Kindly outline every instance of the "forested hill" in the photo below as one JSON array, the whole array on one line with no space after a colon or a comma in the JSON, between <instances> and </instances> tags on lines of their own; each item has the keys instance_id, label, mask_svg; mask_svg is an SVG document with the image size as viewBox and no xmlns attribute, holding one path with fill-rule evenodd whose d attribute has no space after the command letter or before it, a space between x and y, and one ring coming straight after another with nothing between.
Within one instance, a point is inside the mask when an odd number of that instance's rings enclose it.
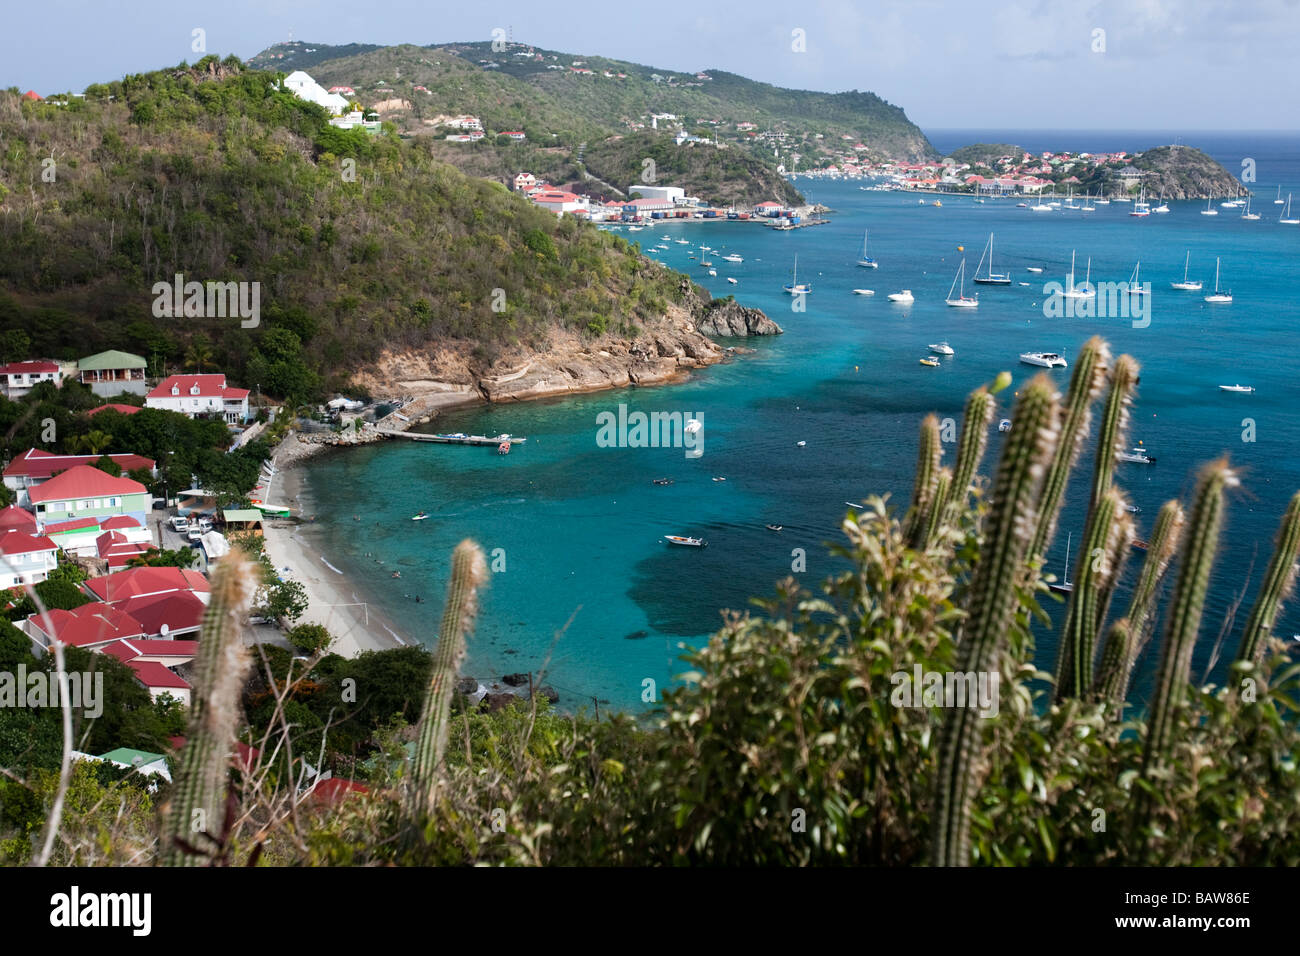
<instances>
[{"instance_id":1,"label":"forested hill","mask_svg":"<svg viewBox=\"0 0 1300 956\"><path fill-rule=\"evenodd\" d=\"M210 56L194 66L135 75L86 89L85 97L27 102L11 91L0 98L0 331L20 331L30 338L29 354L70 359L113 347L144 355L153 370L205 364L274 396L310 397L386 351L461 343L484 367L503 352L540 348L556 332L587 339L652 329L683 295L681 277L639 256L624 240L575 221L542 212L494 183L472 178L433 158L428 143L331 128L323 111L274 88L274 75ZM153 285L179 274L188 280L260 282L261 320L257 328L242 328L240 319L156 318Z\"/></svg>"},{"instance_id":2,"label":"forested hill","mask_svg":"<svg viewBox=\"0 0 1300 956\"><path fill-rule=\"evenodd\" d=\"M778 162L793 170L797 153L804 169L848 136L865 144L867 157L915 160L938 156L920 129L908 120L903 110L864 90L833 93L786 89L724 71L681 72L603 57L553 51L520 43L493 44L487 41L426 46L406 45L356 52L355 48L302 43L278 44L252 57L250 64L281 70L307 68L324 86L349 85L367 103L385 98L406 100L400 118L413 130L440 113L473 113L493 129L524 129L534 142L575 148L597 136L633 131L638 123L650 124L650 113L671 114L692 133L700 126L769 160L777 149Z\"/></svg>"}]
</instances>

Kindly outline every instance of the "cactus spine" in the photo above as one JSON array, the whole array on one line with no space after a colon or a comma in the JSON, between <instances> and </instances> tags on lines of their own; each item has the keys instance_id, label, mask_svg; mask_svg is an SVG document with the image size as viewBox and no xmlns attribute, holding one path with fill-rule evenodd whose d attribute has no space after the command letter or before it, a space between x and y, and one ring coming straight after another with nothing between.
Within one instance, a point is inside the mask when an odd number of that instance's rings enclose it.
<instances>
[{"instance_id":1,"label":"cactus spine","mask_svg":"<svg viewBox=\"0 0 1300 956\"><path fill-rule=\"evenodd\" d=\"M936 507L935 494L942 453L940 429L937 417L931 413L922 421L916 475L911 504L904 523L904 529L909 548L923 547L926 529L929 523L931 510Z\"/></svg>"},{"instance_id":2,"label":"cactus spine","mask_svg":"<svg viewBox=\"0 0 1300 956\"><path fill-rule=\"evenodd\" d=\"M1236 659L1240 662L1259 664L1267 639L1271 634L1281 603L1288 596L1295 581L1297 562L1300 558L1300 492L1291 499L1279 530L1273 555L1250 616L1243 632Z\"/></svg>"},{"instance_id":3,"label":"cactus spine","mask_svg":"<svg viewBox=\"0 0 1300 956\"><path fill-rule=\"evenodd\" d=\"M440 627L438 641L420 721L409 787L409 808L417 818L432 810L436 782L448 738L450 707L460 664L464 656L467 636L472 630L477 611L477 593L487 580L487 566L481 546L466 538L454 549L447 598Z\"/></svg>"},{"instance_id":4,"label":"cactus spine","mask_svg":"<svg viewBox=\"0 0 1300 956\"><path fill-rule=\"evenodd\" d=\"M954 505L959 509L964 507L971 491L976 472L985 452L988 436L988 429L992 419L995 402L993 395L984 387L979 387L967 398L955 468L947 497L943 500L945 505Z\"/></svg>"},{"instance_id":5,"label":"cactus spine","mask_svg":"<svg viewBox=\"0 0 1300 956\"><path fill-rule=\"evenodd\" d=\"M1039 375L1023 390L1016 409L1015 424L1004 450L995 481L983 546L973 572L968 615L960 641L958 671L987 673L998 667L1000 648L1013 622L1017 600L1017 584L1020 580L1035 513L1043 471L1056 446L1058 410L1054 389L1046 376ZM970 808L976 785L976 761L982 738L981 717L970 707L953 708L944 724L939 742L931 861L936 865L968 865L970 861Z\"/></svg>"},{"instance_id":6,"label":"cactus spine","mask_svg":"<svg viewBox=\"0 0 1300 956\"><path fill-rule=\"evenodd\" d=\"M1172 743L1177 712L1182 703L1189 677L1192 654L1199 627L1223 516L1226 489L1237 485L1237 478L1224 459L1206 465L1199 477L1185 539L1181 563L1162 640L1161 657L1144 750L1142 774L1149 779L1164 763Z\"/></svg>"},{"instance_id":7,"label":"cactus spine","mask_svg":"<svg viewBox=\"0 0 1300 956\"><path fill-rule=\"evenodd\" d=\"M206 852L215 849L216 839L211 834L223 819L231 756L239 720L239 700L251 659L242 639L240 623L255 586L256 572L252 564L233 552L217 565L211 580L210 598L201 629L186 744L180 753L174 791L163 812L158 864L170 866L193 866L208 862ZM199 852L188 851L182 843L187 844Z\"/></svg>"},{"instance_id":8,"label":"cactus spine","mask_svg":"<svg viewBox=\"0 0 1300 956\"><path fill-rule=\"evenodd\" d=\"M1058 651L1056 671L1056 700L1082 696L1092 677L1097 631L1105 582L1109 575L1110 541L1116 535L1122 498L1115 489L1110 489L1090 516L1084 540L1076 561L1075 577Z\"/></svg>"},{"instance_id":9,"label":"cactus spine","mask_svg":"<svg viewBox=\"0 0 1300 956\"><path fill-rule=\"evenodd\" d=\"M1111 357L1108 347L1099 337L1092 337L1084 346L1075 361L1074 370L1065 402L1062 408L1061 436L1056 452L1044 481L1039 508L1040 520L1028 552L1031 559L1042 559L1050 548L1067 485L1089 431L1093 404L1101 392Z\"/></svg>"}]
</instances>

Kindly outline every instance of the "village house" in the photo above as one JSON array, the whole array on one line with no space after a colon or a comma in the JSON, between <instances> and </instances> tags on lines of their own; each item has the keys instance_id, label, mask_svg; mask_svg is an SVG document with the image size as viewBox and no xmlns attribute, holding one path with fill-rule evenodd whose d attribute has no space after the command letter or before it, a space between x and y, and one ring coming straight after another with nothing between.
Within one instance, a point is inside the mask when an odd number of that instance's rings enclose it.
<instances>
[{"instance_id":1,"label":"village house","mask_svg":"<svg viewBox=\"0 0 1300 956\"><path fill-rule=\"evenodd\" d=\"M47 537L28 533L20 530L9 530L0 535L0 589L29 586L45 581L58 564L58 546Z\"/></svg>"},{"instance_id":2,"label":"village house","mask_svg":"<svg viewBox=\"0 0 1300 956\"><path fill-rule=\"evenodd\" d=\"M62 373L59 364L51 361L35 360L7 364L0 367L0 374L5 377L7 398L14 401L25 395L40 382L52 381L59 385L62 379Z\"/></svg>"},{"instance_id":3,"label":"village house","mask_svg":"<svg viewBox=\"0 0 1300 956\"><path fill-rule=\"evenodd\" d=\"M78 524L88 534L92 525L95 529L88 548L84 542L76 550L89 554L94 554L94 538L100 534L99 526L103 520L121 515L128 515L143 525L151 505L151 496L143 484L128 478L112 476L96 468L85 465L76 465L28 491L29 503L37 519L38 530L69 550L57 535L76 529L64 526L68 523Z\"/></svg>"},{"instance_id":4,"label":"village house","mask_svg":"<svg viewBox=\"0 0 1300 956\"><path fill-rule=\"evenodd\" d=\"M371 135L377 135L381 128L381 122L377 119L369 119L360 111L352 111L340 117L330 118L329 123L334 127L346 130L361 128Z\"/></svg>"},{"instance_id":5,"label":"village house","mask_svg":"<svg viewBox=\"0 0 1300 956\"><path fill-rule=\"evenodd\" d=\"M283 87L300 99L317 104L328 111L332 115L338 115L348 107L348 101L344 95L327 91L308 74L303 71L295 71L283 80Z\"/></svg>"},{"instance_id":6,"label":"village house","mask_svg":"<svg viewBox=\"0 0 1300 956\"><path fill-rule=\"evenodd\" d=\"M513 141L517 141L521 142L526 140L526 134L521 131L504 131L499 134Z\"/></svg>"},{"instance_id":7,"label":"village house","mask_svg":"<svg viewBox=\"0 0 1300 956\"><path fill-rule=\"evenodd\" d=\"M542 209L553 212L558 216L566 212L573 213L585 207L584 198L570 192L561 190L547 190L533 193L531 198L535 205Z\"/></svg>"},{"instance_id":8,"label":"village house","mask_svg":"<svg viewBox=\"0 0 1300 956\"><path fill-rule=\"evenodd\" d=\"M29 616L22 624L22 628L40 650L47 649L54 641L88 650L97 650L122 639L144 638L144 631L140 624L128 614L101 602L91 602L71 610L55 609Z\"/></svg>"},{"instance_id":9,"label":"village house","mask_svg":"<svg viewBox=\"0 0 1300 956\"><path fill-rule=\"evenodd\" d=\"M145 370L147 366L145 359L139 356L115 350L111 350L80 359L77 364L78 381L90 387L94 394L104 397L111 397L124 393L144 395L147 390Z\"/></svg>"},{"instance_id":10,"label":"village house","mask_svg":"<svg viewBox=\"0 0 1300 956\"><path fill-rule=\"evenodd\" d=\"M125 638L99 648L100 652L117 659L132 669L136 678L150 693L152 699L156 701L166 694L178 699L187 707L191 704L191 685L173 669L190 663L197 654L198 642L194 640L158 640Z\"/></svg>"},{"instance_id":11,"label":"village house","mask_svg":"<svg viewBox=\"0 0 1300 956\"><path fill-rule=\"evenodd\" d=\"M31 489L39 486L58 474L78 465L92 465L103 456L87 455L60 455L33 448L23 453L6 465L3 471L3 484L15 493L16 504L26 506L29 501L28 494ZM124 475L136 470L146 470L156 475L156 464L153 460L139 455L118 453L106 456L119 467Z\"/></svg>"},{"instance_id":12,"label":"village house","mask_svg":"<svg viewBox=\"0 0 1300 956\"><path fill-rule=\"evenodd\" d=\"M146 407L178 412L192 418L198 415L215 415L232 424L244 423L249 419L248 390L227 386L224 374L187 374L169 376L146 395Z\"/></svg>"}]
</instances>

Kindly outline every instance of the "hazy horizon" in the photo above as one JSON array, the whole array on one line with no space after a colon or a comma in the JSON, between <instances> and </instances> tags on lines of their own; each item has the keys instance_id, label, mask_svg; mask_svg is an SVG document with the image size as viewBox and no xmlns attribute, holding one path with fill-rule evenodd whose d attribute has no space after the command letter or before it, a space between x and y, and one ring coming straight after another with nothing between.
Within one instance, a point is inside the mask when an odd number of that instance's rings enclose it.
<instances>
[{"instance_id":1,"label":"hazy horizon","mask_svg":"<svg viewBox=\"0 0 1300 956\"><path fill-rule=\"evenodd\" d=\"M902 109L922 130L1141 130L1283 132L1300 128L1300 104L1277 93L1294 87L1289 49L1300 30L1300 5L1290 0L1095 0L1075 3L1046 0L1001 0L972 17L970 5L950 0L888 0L860 5L849 0L819 0L794 8L768 0L747 4L743 18L676 0L656 4L653 10L573 0L558 15L533 6L492 10L433 10L414 0L394 0L378 12L333 0L231 0L217 8L183 9L162 0L138 0L127 8L84 0L56 0L12 9L0 50L0 84L48 95L217 54L246 58L290 38L309 43L437 44L491 39L498 28L516 40L576 55L600 55L680 72L718 68L782 87L826 91L869 90ZM204 30L206 50L191 49L194 29ZM1144 127L1133 113L1153 120Z\"/></svg>"}]
</instances>

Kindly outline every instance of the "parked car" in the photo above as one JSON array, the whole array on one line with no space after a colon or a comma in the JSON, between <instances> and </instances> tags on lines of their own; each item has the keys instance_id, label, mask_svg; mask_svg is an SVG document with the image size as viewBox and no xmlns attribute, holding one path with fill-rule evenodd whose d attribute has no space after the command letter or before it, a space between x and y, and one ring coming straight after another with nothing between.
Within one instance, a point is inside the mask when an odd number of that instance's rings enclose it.
<instances>
[{"instance_id":1,"label":"parked car","mask_svg":"<svg viewBox=\"0 0 1300 956\"><path fill-rule=\"evenodd\" d=\"M198 526L191 526L186 535L187 539L190 541L196 542L200 540L203 532Z\"/></svg>"},{"instance_id":2,"label":"parked car","mask_svg":"<svg viewBox=\"0 0 1300 956\"><path fill-rule=\"evenodd\" d=\"M169 522L171 529L178 533L184 533L188 531L189 527L189 521L186 517L177 515L172 517Z\"/></svg>"}]
</instances>

